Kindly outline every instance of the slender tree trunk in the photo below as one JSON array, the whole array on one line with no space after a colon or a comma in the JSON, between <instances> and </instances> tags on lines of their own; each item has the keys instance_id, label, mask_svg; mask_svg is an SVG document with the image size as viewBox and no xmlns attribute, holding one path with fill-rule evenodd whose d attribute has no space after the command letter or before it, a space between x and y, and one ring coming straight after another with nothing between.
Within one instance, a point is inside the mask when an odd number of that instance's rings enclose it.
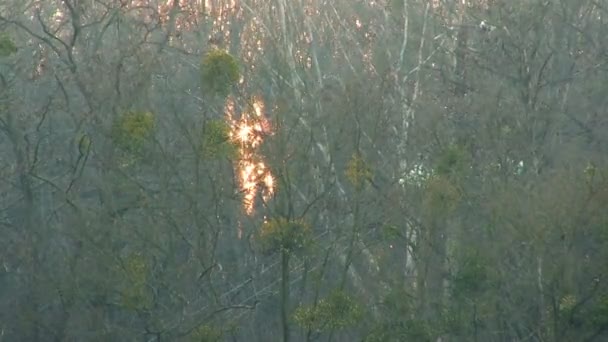
<instances>
[{"instance_id":1,"label":"slender tree trunk","mask_svg":"<svg viewBox=\"0 0 608 342\"><path fill-rule=\"evenodd\" d=\"M26 339L32 341L38 341L40 336L39 331L39 316L38 309L39 303L36 277L39 276L38 265L37 244L38 240L34 196L31 179L29 173L30 164L28 158L28 149L24 145L22 133L16 125L13 115L9 113L6 120L6 132L13 145L13 150L16 160L16 165L19 176L19 186L23 196L23 205L20 217L22 224L22 233L24 234L25 248L27 252L25 252L27 272L25 278L27 293L23 299L24 303L23 308L25 316L24 321L24 331L29 331L29 335Z\"/></svg>"},{"instance_id":2,"label":"slender tree trunk","mask_svg":"<svg viewBox=\"0 0 608 342\"><path fill-rule=\"evenodd\" d=\"M458 31L457 36L458 39L456 43L455 54L455 83L454 94L457 96L463 96L467 93L466 64L466 51L468 40L468 27L464 25L464 17L466 10L465 2L463 2L459 10L459 16L457 24L462 25Z\"/></svg>"},{"instance_id":3,"label":"slender tree trunk","mask_svg":"<svg viewBox=\"0 0 608 342\"><path fill-rule=\"evenodd\" d=\"M288 342L290 339L289 325L288 318L289 294L289 257L290 259L289 251L283 250L281 252L282 271L281 288L281 320L282 328L283 342Z\"/></svg>"},{"instance_id":4,"label":"slender tree trunk","mask_svg":"<svg viewBox=\"0 0 608 342\"><path fill-rule=\"evenodd\" d=\"M539 319L539 323L538 328L539 326L538 336L541 341L545 340L546 334L546 329L545 304L544 299L545 293L543 283L543 261L542 256L537 256L537 279L538 295L539 297L538 301Z\"/></svg>"}]
</instances>

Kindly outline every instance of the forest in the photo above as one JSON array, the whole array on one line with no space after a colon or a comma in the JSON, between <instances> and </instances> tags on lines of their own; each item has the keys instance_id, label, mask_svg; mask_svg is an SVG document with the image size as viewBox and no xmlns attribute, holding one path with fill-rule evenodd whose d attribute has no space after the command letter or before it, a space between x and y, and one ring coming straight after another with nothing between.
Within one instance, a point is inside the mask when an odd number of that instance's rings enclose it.
<instances>
[{"instance_id":1,"label":"forest","mask_svg":"<svg viewBox=\"0 0 608 342\"><path fill-rule=\"evenodd\" d=\"M575 342L608 341L608 2L604 0L1 0L0 5L0 342L24 341L259 342Z\"/></svg>"}]
</instances>

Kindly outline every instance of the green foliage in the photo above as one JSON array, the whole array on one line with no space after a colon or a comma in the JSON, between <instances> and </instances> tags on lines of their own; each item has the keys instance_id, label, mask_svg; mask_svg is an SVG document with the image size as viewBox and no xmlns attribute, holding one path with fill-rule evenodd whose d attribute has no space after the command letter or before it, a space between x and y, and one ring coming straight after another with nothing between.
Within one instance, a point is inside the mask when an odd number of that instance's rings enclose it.
<instances>
[{"instance_id":1,"label":"green foliage","mask_svg":"<svg viewBox=\"0 0 608 342\"><path fill-rule=\"evenodd\" d=\"M222 341L223 333L219 328L208 325L202 325L193 332L190 337L190 341L195 342L217 342Z\"/></svg>"},{"instance_id":2,"label":"green foliage","mask_svg":"<svg viewBox=\"0 0 608 342\"><path fill-rule=\"evenodd\" d=\"M86 155L90 149L92 144L92 142L89 135L85 134L81 134L79 139L78 140L78 146L79 154L82 155Z\"/></svg>"},{"instance_id":3,"label":"green foliage","mask_svg":"<svg viewBox=\"0 0 608 342\"><path fill-rule=\"evenodd\" d=\"M382 306L384 313L384 320L375 323L369 333L364 340L366 342L386 342L417 341L430 341L435 340L431 337L437 336L442 327L438 323L434 324L420 317L417 300L412 293L402 288L397 287L392 289L385 296L382 302Z\"/></svg>"},{"instance_id":4,"label":"green foliage","mask_svg":"<svg viewBox=\"0 0 608 342\"><path fill-rule=\"evenodd\" d=\"M238 152L238 146L230 138L230 125L223 120L219 119L207 121L203 129L201 152L203 158L213 158L224 157L235 158Z\"/></svg>"},{"instance_id":5,"label":"green foliage","mask_svg":"<svg viewBox=\"0 0 608 342\"><path fill-rule=\"evenodd\" d=\"M608 295L604 294L586 302L581 301L571 294L567 294L560 298L558 307L560 315L572 324L583 324L588 327L594 329L600 328L608 325Z\"/></svg>"},{"instance_id":6,"label":"green foliage","mask_svg":"<svg viewBox=\"0 0 608 342\"><path fill-rule=\"evenodd\" d=\"M604 243L608 242L608 223L603 223L598 226L598 234L597 232L598 239L600 242Z\"/></svg>"},{"instance_id":7,"label":"green foliage","mask_svg":"<svg viewBox=\"0 0 608 342\"><path fill-rule=\"evenodd\" d=\"M571 294L569 294L564 296L560 299L558 308L561 314L566 316L570 314L571 310L576 306L577 302L577 300L575 296Z\"/></svg>"},{"instance_id":8,"label":"green foliage","mask_svg":"<svg viewBox=\"0 0 608 342\"><path fill-rule=\"evenodd\" d=\"M297 251L307 247L311 241L311 227L302 220L288 220L284 218L277 218L266 221L257 235L257 241L263 253L270 254L280 250L291 252Z\"/></svg>"},{"instance_id":9,"label":"green foliage","mask_svg":"<svg viewBox=\"0 0 608 342\"><path fill-rule=\"evenodd\" d=\"M589 319L592 326L598 327L602 327L608 325L608 293L599 297L597 301L590 310Z\"/></svg>"},{"instance_id":10,"label":"green foliage","mask_svg":"<svg viewBox=\"0 0 608 342\"><path fill-rule=\"evenodd\" d=\"M403 289L395 288L397 289L391 289L391 291L386 294L382 302L384 307L390 315L397 316L407 316L411 314L414 309L414 299L411 294Z\"/></svg>"},{"instance_id":11,"label":"green foliage","mask_svg":"<svg viewBox=\"0 0 608 342\"><path fill-rule=\"evenodd\" d=\"M4 33L0 33L0 57L6 57L11 55L17 52L17 48L15 44L8 34Z\"/></svg>"},{"instance_id":12,"label":"green foliage","mask_svg":"<svg viewBox=\"0 0 608 342\"><path fill-rule=\"evenodd\" d=\"M451 146L442 152L435 166L435 171L437 175L447 176L448 175L457 175L461 174L466 170L470 163L468 156L466 152L462 147L454 145L455 146Z\"/></svg>"},{"instance_id":13,"label":"green foliage","mask_svg":"<svg viewBox=\"0 0 608 342\"><path fill-rule=\"evenodd\" d=\"M397 226L393 224L384 224L382 227L382 235L384 240L387 241L392 241L402 237L402 234Z\"/></svg>"},{"instance_id":14,"label":"green foliage","mask_svg":"<svg viewBox=\"0 0 608 342\"><path fill-rule=\"evenodd\" d=\"M483 290L488 280L488 276L485 263L483 257L475 253L468 252L461 259L460 257L458 269L453 276L451 284L452 290L452 295L458 298L469 298L473 297Z\"/></svg>"},{"instance_id":15,"label":"green foliage","mask_svg":"<svg viewBox=\"0 0 608 342\"><path fill-rule=\"evenodd\" d=\"M364 342L390 342L413 341L432 341L432 330L429 324L422 320L405 318L407 319L395 320L394 322L378 324L371 331L364 340Z\"/></svg>"},{"instance_id":16,"label":"green foliage","mask_svg":"<svg viewBox=\"0 0 608 342\"><path fill-rule=\"evenodd\" d=\"M342 291L336 290L331 293L328 297L319 301L316 305L306 306L301 306L297 308L294 314L294 319L301 327L317 331L323 331L329 329L340 329L354 325L361 319L363 311L361 305L357 303L354 299Z\"/></svg>"},{"instance_id":17,"label":"green foliage","mask_svg":"<svg viewBox=\"0 0 608 342\"><path fill-rule=\"evenodd\" d=\"M588 162L588 163L585 169L584 168L585 180L589 185L593 184L594 179L597 173L597 168L592 162Z\"/></svg>"},{"instance_id":18,"label":"green foliage","mask_svg":"<svg viewBox=\"0 0 608 342\"><path fill-rule=\"evenodd\" d=\"M147 283L149 271L149 266L146 260L142 255L134 254L127 258L127 259L124 263L124 268L127 278L127 285L122 294L122 302L125 307L134 310L142 310L150 307L152 303L152 297L147 286Z\"/></svg>"},{"instance_id":19,"label":"green foliage","mask_svg":"<svg viewBox=\"0 0 608 342\"><path fill-rule=\"evenodd\" d=\"M441 314L441 323L440 327L442 331L447 332L450 334L466 334L466 329L469 322L470 317L466 314L466 311L462 305L460 307L456 306L450 310L444 310Z\"/></svg>"},{"instance_id":20,"label":"green foliage","mask_svg":"<svg viewBox=\"0 0 608 342\"><path fill-rule=\"evenodd\" d=\"M455 186L451 180L444 176L438 175L434 175L427 180L425 192L423 201L423 205L427 213L432 216L446 214L452 212L460 202L461 196L460 190Z\"/></svg>"},{"instance_id":21,"label":"green foliage","mask_svg":"<svg viewBox=\"0 0 608 342\"><path fill-rule=\"evenodd\" d=\"M231 55L227 52L221 49L215 49L208 52L203 58L201 64L201 69L202 83L204 88L220 95L224 96L228 94L231 86L238 82L240 74L239 70L239 66L236 58Z\"/></svg>"},{"instance_id":22,"label":"green foliage","mask_svg":"<svg viewBox=\"0 0 608 342\"><path fill-rule=\"evenodd\" d=\"M127 152L136 154L141 152L147 142L154 132L155 126L155 117L153 113L140 111L129 111L116 119L112 128L112 136L116 145Z\"/></svg>"},{"instance_id":23,"label":"green foliage","mask_svg":"<svg viewBox=\"0 0 608 342\"><path fill-rule=\"evenodd\" d=\"M347 165L345 173L346 177L357 190L360 190L367 181L371 179L372 175L372 171L367 163L360 154L356 153L351 158Z\"/></svg>"},{"instance_id":24,"label":"green foliage","mask_svg":"<svg viewBox=\"0 0 608 342\"><path fill-rule=\"evenodd\" d=\"M469 167L470 163L469 157L465 150L458 146L454 145L449 147L441 153L434 167L434 174L426 179L426 187L423 201L423 205L427 213L431 216L448 214L455 210L462 196L458 187L459 179L466 171Z\"/></svg>"}]
</instances>

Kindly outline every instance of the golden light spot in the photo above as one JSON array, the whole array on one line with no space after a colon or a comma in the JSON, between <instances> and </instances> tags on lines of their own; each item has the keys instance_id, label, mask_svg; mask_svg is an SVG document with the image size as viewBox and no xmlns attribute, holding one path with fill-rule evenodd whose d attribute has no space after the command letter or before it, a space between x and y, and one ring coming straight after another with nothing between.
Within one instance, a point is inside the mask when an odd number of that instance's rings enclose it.
<instances>
[{"instance_id":1,"label":"golden light spot","mask_svg":"<svg viewBox=\"0 0 608 342\"><path fill-rule=\"evenodd\" d=\"M263 115L264 109L264 105L262 101L258 99L255 102L254 100L253 106L256 116L260 117Z\"/></svg>"},{"instance_id":2,"label":"golden light spot","mask_svg":"<svg viewBox=\"0 0 608 342\"><path fill-rule=\"evenodd\" d=\"M231 128L230 137L239 144L239 156L235 165L239 179L238 179L240 190L243 194L243 205L245 212L249 215L253 214L255 207L256 200L260 194L264 202L271 198L275 191L274 178L267 166L259 150L259 148L263 142L265 137L272 133L272 131L270 123L264 114L264 104L261 98L255 97L252 100L252 105L240 115L240 119L235 117L235 104L233 99L229 98L226 104L225 115L230 124Z\"/></svg>"},{"instance_id":3,"label":"golden light spot","mask_svg":"<svg viewBox=\"0 0 608 342\"><path fill-rule=\"evenodd\" d=\"M263 180L265 185L268 190L268 198L274 194L274 176L269 172L267 172L264 176L264 180Z\"/></svg>"},{"instance_id":4,"label":"golden light spot","mask_svg":"<svg viewBox=\"0 0 608 342\"><path fill-rule=\"evenodd\" d=\"M251 127L243 125L239 127L238 126L238 130L237 134L238 140L245 143L249 140L249 136L252 132L252 131Z\"/></svg>"}]
</instances>

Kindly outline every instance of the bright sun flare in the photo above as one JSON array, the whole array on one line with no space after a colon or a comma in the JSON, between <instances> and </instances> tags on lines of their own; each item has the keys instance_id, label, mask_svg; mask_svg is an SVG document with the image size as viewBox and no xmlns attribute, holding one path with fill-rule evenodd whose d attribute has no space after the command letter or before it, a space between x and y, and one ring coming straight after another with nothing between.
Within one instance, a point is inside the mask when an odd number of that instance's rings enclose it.
<instances>
[{"instance_id":1,"label":"bright sun flare","mask_svg":"<svg viewBox=\"0 0 608 342\"><path fill-rule=\"evenodd\" d=\"M245 212L249 215L253 214L257 196L260 194L264 202L270 199L273 195L275 191L274 177L264 161L259 149L265 137L272 133L272 131L270 123L264 114L264 104L261 98L255 97L252 100L252 108L241 113L240 118L236 118L234 99L229 99L226 105L225 113L231 128L230 136L239 146L239 155L236 165L239 181L240 191L244 193L243 200L243 205Z\"/></svg>"}]
</instances>

